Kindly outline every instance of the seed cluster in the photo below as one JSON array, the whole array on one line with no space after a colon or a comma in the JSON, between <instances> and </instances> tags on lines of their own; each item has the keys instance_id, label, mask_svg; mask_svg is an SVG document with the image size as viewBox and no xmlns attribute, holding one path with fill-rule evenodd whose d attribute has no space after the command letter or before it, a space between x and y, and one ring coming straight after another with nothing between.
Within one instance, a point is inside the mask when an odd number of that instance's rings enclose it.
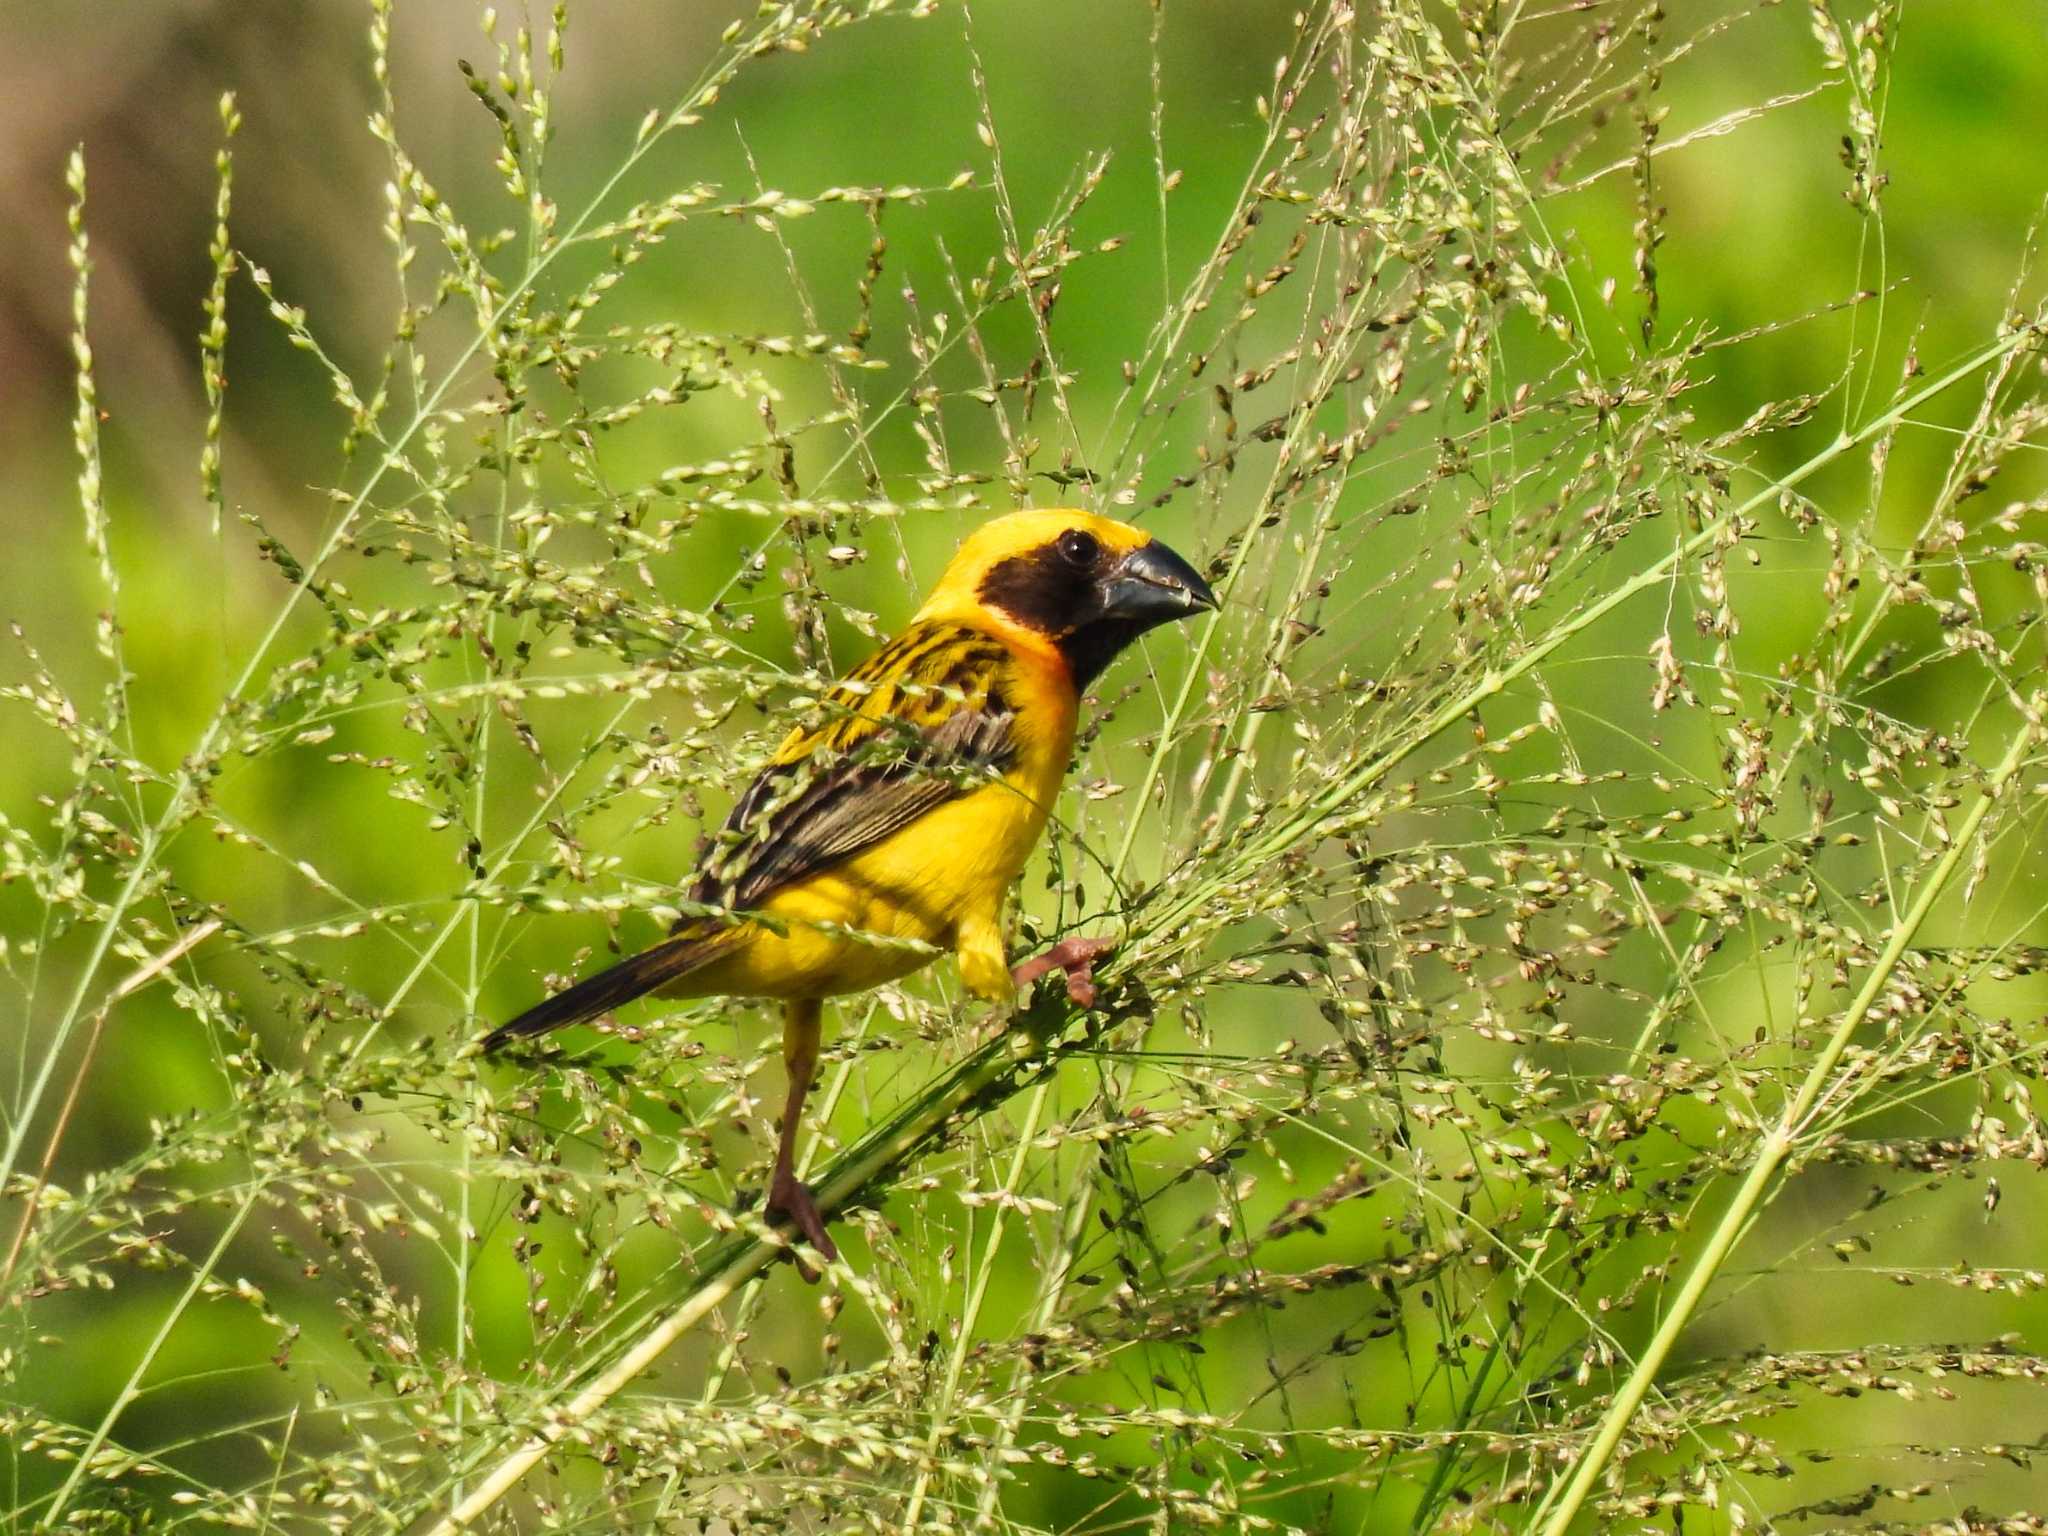
<instances>
[{"instance_id":1,"label":"seed cluster","mask_svg":"<svg viewBox=\"0 0 2048 1536\"><path fill-rule=\"evenodd\" d=\"M232 213L234 101L224 101L202 364L201 493L229 544L264 561L272 607L224 692L173 750L147 708L100 458L84 158L71 167L80 505L100 595L85 686L19 636L8 728L60 743L70 768L0 822L5 967L30 1004L0 1164L0 1428L20 1517L59 1528L415 1529L458 1509L484 1529L1274 1531L1711 1528L2034 1531L2016 1480L2040 1446L1985 1426L2038 1417L2043 1034L2039 861L2048 533L2038 282L1967 355L1923 364L1873 262L1855 293L1721 332L1663 289L1674 165L1824 103L1866 247L1882 249L1896 7L1720 10L1316 2L1284 23L1228 178L1174 163L1170 83L1173 7L1152 7L1150 157L1099 153L1065 123L1059 190L1034 202L989 9L842 0L763 6L634 138L595 197L560 207L551 174L569 7L534 30L482 13L490 57L461 78L490 121L498 202L447 195L410 151L392 71L394 6L371 0L368 44L397 320L367 369L276 283ZM1049 850L1022 892L1017 951L1072 930L1121 937L1093 1014L1045 990L1006 1033L963 1000L943 967L840 1008L823 1066L816 1184L840 1200L845 1262L813 1293L766 1267L781 1245L755 1214L780 1087L772 1030L744 1004L642 1004L512 1067L466 1049L490 1022L688 914L697 855L793 724L835 730L826 688L898 626L960 532L994 510L1058 501L1140 519L1206 559L1225 611L1104 675ZM744 83L803 78L854 27L955 58L970 99L954 178L775 190L697 179L692 147L748 124ZM327 393L341 457L313 532L235 494L232 295L248 286ZM56 1390L64 1334L123 1301L147 1313L113 1397L76 1412ZM1851 341L1840 373L1731 413L1717 381L1786 331ZM1813 88L1701 110L1689 71L1720 46L1799 45ZM677 278L742 261L788 272L789 299L752 330L678 317ZM133 1081L142 1027L176 1039L204 1086ZM1101 227L1128 177L1157 202L1159 231ZM1873 1337L1903 1287L1945 1302L1909 1335ZM1124 316L1108 354L1069 315ZM1214 226L1187 270L1168 230ZM1572 231L1619 206L1614 249ZM206 1329L208 1362L163 1352Z\"/></svg>"}]
</instances>

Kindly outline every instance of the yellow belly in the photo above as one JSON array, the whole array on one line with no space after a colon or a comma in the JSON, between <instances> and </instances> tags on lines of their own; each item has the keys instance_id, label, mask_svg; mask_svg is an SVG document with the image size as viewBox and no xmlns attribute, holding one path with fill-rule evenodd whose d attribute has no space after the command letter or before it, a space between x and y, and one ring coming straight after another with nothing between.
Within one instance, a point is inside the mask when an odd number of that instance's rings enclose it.
<instances>
[{"instance_id":1,"label":"yellow belly","mask_svg":"<svg viewBox=\"0 0 2048 1536\"><path fill-rule=\"evenodd\" d=\"M789 999L831 996L864 990L902 977L959 947L963 928L986 933L999 927L1003 902L1043 829L1062 773L1033 764L1042 791L1034 797L1018 775L948 803L834 869L773 893L761 909L784 930L751 923L725 952L679 981L665 996L735 995Z\"/></svg>"}]
</instances>

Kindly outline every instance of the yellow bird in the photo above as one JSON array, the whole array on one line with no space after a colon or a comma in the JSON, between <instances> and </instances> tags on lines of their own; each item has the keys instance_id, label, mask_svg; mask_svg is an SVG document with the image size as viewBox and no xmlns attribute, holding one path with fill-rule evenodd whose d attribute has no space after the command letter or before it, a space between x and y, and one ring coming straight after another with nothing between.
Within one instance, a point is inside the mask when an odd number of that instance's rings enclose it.
<instances>
[{"instance_id":1,"label":"yellow bird","mask_svg":"<svg viewBox=\"0 0 2048 1536\"><path fill-rule=\"evenodd\" d=\"M1070 763L1081 692L1129 642L1152 627L1217 606L1214 592L1183 558L1138 528L1076 510L1033 510L992 519L964 542L910 625L830 690L819 721L797 727L738 801L689 892L731 914L682 919L666 940L578 983L489 1034L485 1050L602 1014L640 995L762 997L784 1001L788 1095L767 1203L830 1260L838 1256L808 1189L794 1177L794 1143L819 1049L822 998L861 991L906 975L950 949L969 993L1000 1001L1053 968L1065 970L1069 994L1084 1008L1094 1002L1090 966L1107 944L1073 938L1012 971L1001 935L1004 902L1046 824Z\"/></svg>"}]
</instances>

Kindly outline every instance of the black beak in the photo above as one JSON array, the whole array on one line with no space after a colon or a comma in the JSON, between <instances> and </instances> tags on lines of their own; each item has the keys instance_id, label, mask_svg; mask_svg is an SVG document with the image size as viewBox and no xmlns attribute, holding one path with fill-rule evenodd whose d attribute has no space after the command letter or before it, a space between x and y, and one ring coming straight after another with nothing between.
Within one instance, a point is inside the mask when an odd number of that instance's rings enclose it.
<instances>
[{"instance_id":1,"label":"black beak","mask_svg":"<svg viewBox=\"0 0 2048 1536\"><path fill-rule=\"evenodd\" d=\"M1147 628L1218 607L1218 598L1203 577L1178 554L1155 539L1131 552L1110 571L1104 593L1107 616Z\"/></svg>"}]
</instances>

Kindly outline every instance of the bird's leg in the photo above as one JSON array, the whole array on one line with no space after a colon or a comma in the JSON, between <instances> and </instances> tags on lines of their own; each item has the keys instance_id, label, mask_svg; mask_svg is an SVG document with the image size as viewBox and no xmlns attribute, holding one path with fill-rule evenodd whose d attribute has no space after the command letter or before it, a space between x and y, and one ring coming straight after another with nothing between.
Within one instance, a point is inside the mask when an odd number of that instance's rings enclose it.
<instances>
[{"instance_id":1,"label":"bird's leg","mask_svg":"<svg viewBox=\"0 0 2048 1536\"><path fill-rule=\"evenodd\" d=\"M816 998L789 1001L785 1009L784 1055L788 1086L779 1145L766 1202L768 1216L784 1215L827 1261L836 1261L838 1254L809 1188L794 1173L794 1156L802 1109L816 1068L820 1042L822 1003ZM813 1283L818 1277L799 1263L799 1269Z\"/></svg>"},{"instance_id":2,"label":"bird's leg","mask_svg":"<svg viewBox=\"0 0 2048 1536\"><path fill-rule=\"evenodd\" d=\"M1055 969L1065 972L1067 996L1078 1008L1093 1008L1097 995L1091 969L1098 958L1114 949L1116 940L1070 937L1055 944L1042 954L1020 964L1013 969L1012 978L1018 988L1028 988L1040 977Z\"/></svg>"}]
</instances>

